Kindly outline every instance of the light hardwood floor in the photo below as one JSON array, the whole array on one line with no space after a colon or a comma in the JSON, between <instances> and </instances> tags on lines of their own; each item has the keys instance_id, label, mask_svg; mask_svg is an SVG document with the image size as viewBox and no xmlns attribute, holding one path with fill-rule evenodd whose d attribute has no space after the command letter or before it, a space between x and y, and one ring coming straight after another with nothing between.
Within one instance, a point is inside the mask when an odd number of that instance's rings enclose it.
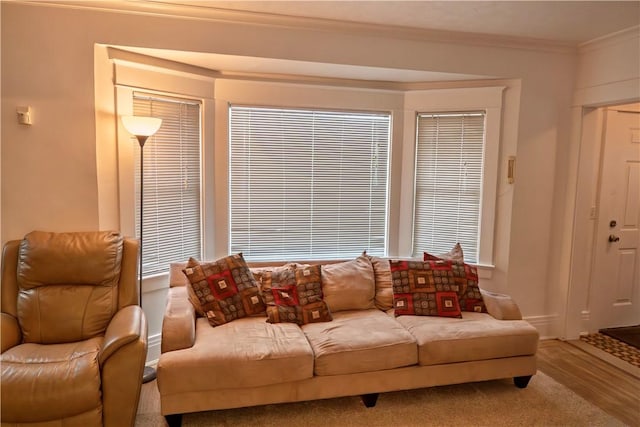
<instances>
[{"instance_id":1,"label":"light hardwood floor","mask_svg":"<svg viewBox=\"0 0 640 427\"><path fill-rule=\"evenodd\" d=\"M573 391L580 396L626 424L636 427L640 425L640 379L566 342L555 340L541 341L538 353L538 369Z\"/></svg>"},{"instance_id":2,"label":"light hardwood floor","mask_svg":"<svg viewBox=\"0 0 640 427\"><path fill-rule=\"evenodd\" d=\"M538 369L573 391L580 396L626 424L640 427L640 379L566 342L555 340L541 341L538 352ZM160 415L159 395L157 389L156 380L143 385L138 410L138 418L147 420L145 424L149 425L149 421L153 420L152 424L161 427L165 425L163 419Z\"/></svg>"}]
</instances>

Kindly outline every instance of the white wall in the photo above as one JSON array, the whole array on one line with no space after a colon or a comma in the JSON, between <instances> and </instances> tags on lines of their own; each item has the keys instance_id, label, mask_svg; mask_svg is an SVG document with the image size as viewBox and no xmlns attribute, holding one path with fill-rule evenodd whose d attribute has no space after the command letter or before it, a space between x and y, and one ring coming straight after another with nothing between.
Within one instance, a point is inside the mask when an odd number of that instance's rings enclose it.
<instances>
[{"instance_id":1,"label":"white wall","mask_svg":"<svg viewBox=\"0 0 640 427\"><path fill-rule=\"evenodd\" d=\"M2 241L19 238L34 228L58 231L97 229L108 212L101 212L100 199L115 199L115 187L97 183L116 179L96 161L115 149L115 141L109 146L116 124L115 118L95 109L111 100L109 94L94 95L94 78L104 80L106 75L94 75L94 47L96 43L194 51L318 62L494 76L519 82L507 96L506 103L519 98L521 104L504 115L499 181L503 182L506 157L517 155L516 184L502 187L498 197L495 252L496 267L492 283L493 289L513 294L524 314L544 331L557 314L547 307L548 280L557 169L556 160L569 141L571 98L573 94L576 54L572 51L513 46L492 46L458 42L431 41L417 37L391 37L388 32L338 30L326 31L296 26L278 26L125 14L2 2L2 17ZM17 105L32 105L35 124L29 128L19 126L14 118ZM106 118L96 132L96 118L104 114Z\"/></svg>"}]
</instances>

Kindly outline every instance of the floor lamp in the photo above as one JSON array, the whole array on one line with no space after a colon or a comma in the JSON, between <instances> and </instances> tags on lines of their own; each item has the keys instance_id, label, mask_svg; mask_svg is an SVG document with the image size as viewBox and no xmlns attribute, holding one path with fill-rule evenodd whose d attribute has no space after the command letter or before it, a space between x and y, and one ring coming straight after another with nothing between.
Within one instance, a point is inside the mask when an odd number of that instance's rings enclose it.
<instances>
[{"instance_id":1,"label":"floor lamp","mask_svg":"<svg viewBox=\"0 0 640 427\"><path fill-rule=\"evenodd\" d=\"M127 131L136 137L139 143L140 149L140 200L139 223L140 228L139 245L139 296L140 306L142 307L143 248L143 187L143 148L145 143L149 137L157 132L161 125L162 120L158 118L137 116L122 116L121 119L123 124ZM154 368L149 366L145 366L143 376L143 384L156 379L156 372Z\"/></svg>"}]
</instances>

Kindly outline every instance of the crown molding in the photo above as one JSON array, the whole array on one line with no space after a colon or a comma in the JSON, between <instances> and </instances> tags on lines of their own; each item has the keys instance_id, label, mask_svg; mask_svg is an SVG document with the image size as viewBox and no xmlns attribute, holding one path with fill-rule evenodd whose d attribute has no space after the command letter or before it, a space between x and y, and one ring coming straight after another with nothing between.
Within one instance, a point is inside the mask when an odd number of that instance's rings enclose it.
<instances>
[{"instance_id":1,"label":"crown molding","mask_svg":"<svg viewBox=\"0 0 640 427\"><path fill-rule=\"evenodd\" d=\"M52 7L59 7L107 12L151 15L204 21L242 24L300 30L339 33L350 35L415 41L528 50L558 53L576 53L577 47L575 43L529 38L427 29L389 25L384 25L318 18L302 17L268 13L235 10L208 6L194 2L185 2L166 0L95 0L87 2L68 0L2 0L7 2Z\"/></svg>"},{"instance_id":2,"label":"crown molding","mask_svg":"<svg viewBox=\"0 0 640 427\"><path fill-rule=\"evenodd\" d=\"M587 42L580 44L578 48L580 52L586 52L606 48L610 46L627 40L636 38L640 39L640 24L614 33L609 34Z\"/></svg>"}]
</instances>

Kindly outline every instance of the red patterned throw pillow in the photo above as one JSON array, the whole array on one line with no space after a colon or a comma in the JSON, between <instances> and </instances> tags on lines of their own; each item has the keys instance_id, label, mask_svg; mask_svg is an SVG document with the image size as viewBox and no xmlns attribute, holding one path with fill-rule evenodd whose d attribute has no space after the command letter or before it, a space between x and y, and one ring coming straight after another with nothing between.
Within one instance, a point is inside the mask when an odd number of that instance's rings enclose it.
<instances>
[{"instance_id":1,"label":"red patterned throw pillow","mask_svg":"<svg viewBox=\"0 0 640 427\"><path fill-rule=\"evenodd\" d=\"M233 320L265 312L265 304L259 291L258 286L241 253L222 258L213 262L201 263L191 257L183 272L186 276L190 284L190 299L198 312L204 315L212 326L218 326L229 322Z\"/></svg>"},{"instance_id":2,"label":"red patterned throw pillow","mask_svg":"<svg viewBox=\"0 0 640 427\"><path fill-rule=\"evenodd\" d=\"M455 280L458 286L458 294L460 306L462 311L477 312L485 313L487 312L478 283L477 267L462 262L454 261L452 264L452 269Z\"/></svg>"},{"instance_id":3,"label":"red patterned throw pillow","mask_svg":"<svg viewBox=\"0 0 640 427\"><path fill-rule=\"evenodd\" d=\"M424 261L443 261L447 260L452 262L452 267L456 283L459 286L458 295L461 311L482 312L486 314L487 310L483 301L478 282L477 268L471 264L465 264L461 244L457 243L449 252L435 256L424 251Z\"/></svg>"},{"instance_id":4,"label":"red patterned throw pillow","mask_svg":"<svg viewBox=\"0 0 640 427\"><path fill-rule=\"evenodd\" d=\"M300 325L310 323L332 321L332 316L323 298L321 279L321 265L303 265L289 264L282 267L259 272L262 294L267 305L267 321L271 323L292 322Z\"/></svg>"},{"instance_id":5,"label":"red patterned throw pillow","mask_svg":"<svg viewBox=\"0 0 640 427\"><path fill-rule=\"evenodd\" d=\"M439 316L461 318L461 313L458 295L459 287L454 275L451 261L402 261L390 260L390 268L392 276L394 296L395 316L404 315Z\"/></svg>"}]
</instances>

